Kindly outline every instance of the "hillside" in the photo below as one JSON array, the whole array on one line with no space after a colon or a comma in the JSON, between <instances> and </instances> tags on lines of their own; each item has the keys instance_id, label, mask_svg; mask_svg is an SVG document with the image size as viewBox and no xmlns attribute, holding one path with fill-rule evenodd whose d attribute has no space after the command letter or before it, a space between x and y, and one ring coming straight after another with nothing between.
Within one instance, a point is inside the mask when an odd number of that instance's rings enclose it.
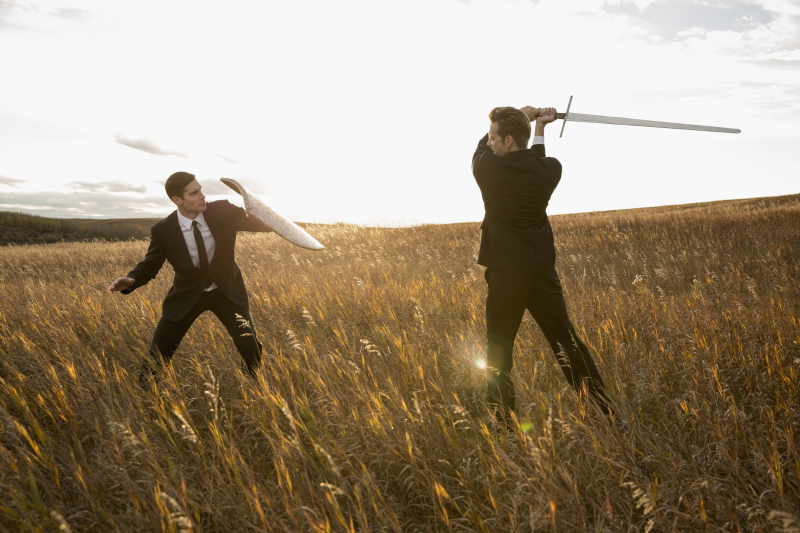
<instances>
[{"instance_id":1,"label":"hillside","mask_svg":"<svg viewBox=\"0 0 800 533\"><path fill-rule=\"evenodd\" d=\"M68 219L50 218L10 211L0 211L0 245L17 244L49 244L59 242L78 242L96 239L112 241L149 238L150 233L150 227L160 219Z\"/></svg>"},{"instance_id":2,"label":"hillside","mask_svg":"<svg viewBox=\"0 0 800 533\"><path fill-rule=\"evenodd\" d=\"M123 219L73 219L51 218L10 211L0 211L0 246L11 244L50 244L60 242L81 242L89 240L103 240L112 241L149 238L151 226L161 219L155 218ZM763 209L791 205L800 201L800 194L785 196L685 204L565 215L551 215L551 220L556 220L561 217L591 217L621 214L635 216L640 213L650 215L658 213L690 213L694 211L724 211L751 212ZM315 224L298 222L301 227L309 227Z\"/></svg>"},{"instance_id":3,"label":"hillside","mask_svg":"<svg viewBox=\"0 0 800 533\"><path fill-rule=\"evenodd\" d=\"M496 432L484 402L485 373L480 368L485 349L483 268L474 264L480 236L477 223L401 228L308 225L308 231L328 247L319 253L300 249L272 234L242 234L236 258L249 290L253 324L264 346L263 367L255 384L241 372L241 361L226 331L213 316L203 315L191 329L157 389L140 390L136 377L172 280L168 265L153 282L129 295L109 294L106 287L145 256L147 241L69 243L5 247L0 254L0 502L0 531L492 531L660 531L795 531L800 517L800 196L552 217L559 271L572 321L597 361L620 422L613 425L571 391L536 323L525 317L514 351L519 423L511 433Z\"/></svg>"},{"instance_id":4,"label":"hillside","mask_svg":"<svg viewBox=\"0 0 800 533\"><path fill-rule=\"evenodd\" d=\"M800 200L800 194L779 196L715 201L650 207L603 211L565 215L569 217L584 216L629 215L652 215L664 213L683 214L713 212L723 212L740 213L753 212L763 210L796 206Z\"/></svg>"},{"instance_id":5,"label":"hillside","mask_svg":"<svg viewBox=\"0 0 800 533\"><path fill-rule=\"evenodd\" d=\"M0 246L14 244L20 245L29 244L51 244L63 242L81 242L99 240L114 242L124 240L149 238L151 226L161 219L156 218L120 219L77 219L51 218L10 211L0 211ZM308 223L298 222L299 227L307 227Z\"/></svg>"}]
</instances>

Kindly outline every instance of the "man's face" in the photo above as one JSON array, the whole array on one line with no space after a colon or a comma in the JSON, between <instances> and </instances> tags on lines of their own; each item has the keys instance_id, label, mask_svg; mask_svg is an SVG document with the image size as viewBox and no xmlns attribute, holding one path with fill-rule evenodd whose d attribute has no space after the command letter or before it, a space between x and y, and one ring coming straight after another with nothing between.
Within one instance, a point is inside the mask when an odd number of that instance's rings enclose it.
<instances>
[{"instance_id":1,"label":"man's face","mask_svg":"<svg viewBox=\"0 0 800 533\"><path fill-rule=\"evenodd\" d=\"M504 139L501 138L498 133L499 124L494 122L490 124L489 137L487 142L487 146L492 149L495 155L502 157L509 153L514 144L512 136L508 136Z\"/></svg>"},{"instance_id":2,"label":"man's face","mask_svg":"<svg viewBox=\"0 0 800 533\"><path fill-rule=\"evenodd\" d=\"M177 197L173 197L172 201L176 204L183 215L193 219L198 214L205 211L207 207L201 185L194 179L190 184L185 187L182 198Z\"/></svg>"}]
</instances>

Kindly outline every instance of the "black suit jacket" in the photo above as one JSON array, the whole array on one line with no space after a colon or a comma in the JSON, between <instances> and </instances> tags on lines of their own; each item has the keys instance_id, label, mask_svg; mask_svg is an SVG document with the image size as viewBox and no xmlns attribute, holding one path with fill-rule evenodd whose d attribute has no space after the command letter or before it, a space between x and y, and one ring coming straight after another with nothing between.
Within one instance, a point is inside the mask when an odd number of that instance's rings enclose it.
<instances>
[{"instance_id":1,"label":"black suit jacket","mask_svg":"<svg viewBox=\"0 0 800 533\"><path fill-rule=\"evenodd\" d=\"M560 181L562 168L557 159L546 157L544 144L536 145L532 148L511 152L501 158L495 155L487 145L488 133L480 141L473 157L472 168L474 177L481 191L485 208L485 217L481 227L482 232L478 263L489 268L510 269L534 269L555 268L555 250L552 232L546 212L547 205L553 192Z\"/></svg>"},{"instance_id":2,"label":"black suit jacket","mask_svg":"<svg viewBox=\"0 0 800 533\"><path fill-rule=\"evenodd\" d=\"M207 272L194 266L182 232L176 211L154 225L151 229L150 245L145 258L127 276L136 281L122 293L127 294L144 285L154 278L166 259L172 266L175 273L173 284L164 300L162 316L171 321L178 321L184 317L199 299L207 285L207 277L211 279L225 295L242 307L249 309L247 294L241 272L233 257L237 231L253 231L266 232L271 230L254 218L247 218L244 210L231 204L226 199L209 203L203 216L215 240L215 252Z\"/></svg>"}]
</instances>

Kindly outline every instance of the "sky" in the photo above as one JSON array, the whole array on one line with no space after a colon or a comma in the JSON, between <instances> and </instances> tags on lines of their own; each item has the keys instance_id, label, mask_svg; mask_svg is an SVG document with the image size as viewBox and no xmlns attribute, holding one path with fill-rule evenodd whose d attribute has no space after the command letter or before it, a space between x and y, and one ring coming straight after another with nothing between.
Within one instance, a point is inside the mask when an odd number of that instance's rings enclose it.
<instances>
[{"instance_id":1,"label":"sky","mask_svg":"<svg viewBox=\"0 0 800 533\"><path fill-rule=\"evenodd\" d=\"M298 222L345 222L392 225L478 221L484 216L480 192L471 174L471 155L489 126L488 113L495 106L565 107L573 95L572 112L741 128L740 135L567 122L562 138L560 120L546 128L546 152L562 161L564 172L547 212L557 214L800 193L800 0L449 0L229 1L0 0L0 208L53 217L110 218L164 217L174 209L162 184L176 170L194 173L210 198L242 203L218 178L234 178L271 206Z\"/></svg>"}]
</instances>

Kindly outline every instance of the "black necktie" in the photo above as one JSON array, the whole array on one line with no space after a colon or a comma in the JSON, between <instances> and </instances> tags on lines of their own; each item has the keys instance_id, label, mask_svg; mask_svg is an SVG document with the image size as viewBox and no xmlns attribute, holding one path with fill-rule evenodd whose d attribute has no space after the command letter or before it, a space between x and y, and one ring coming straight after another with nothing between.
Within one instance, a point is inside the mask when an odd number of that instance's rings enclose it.
<instances>
[{"instance_id":1,"label":"black necktie","mask_svg":"<svg viewBox=\"0 0 800 533\"><path fill-rule=\"evenodd\" d=\"M192 222L194 236L198 251L200 267L203 271L207 272L209 268L209 264L206 250L203 238L201 234L198 226L198 222L196 220Z\"/></svg>"}]
</instances>

